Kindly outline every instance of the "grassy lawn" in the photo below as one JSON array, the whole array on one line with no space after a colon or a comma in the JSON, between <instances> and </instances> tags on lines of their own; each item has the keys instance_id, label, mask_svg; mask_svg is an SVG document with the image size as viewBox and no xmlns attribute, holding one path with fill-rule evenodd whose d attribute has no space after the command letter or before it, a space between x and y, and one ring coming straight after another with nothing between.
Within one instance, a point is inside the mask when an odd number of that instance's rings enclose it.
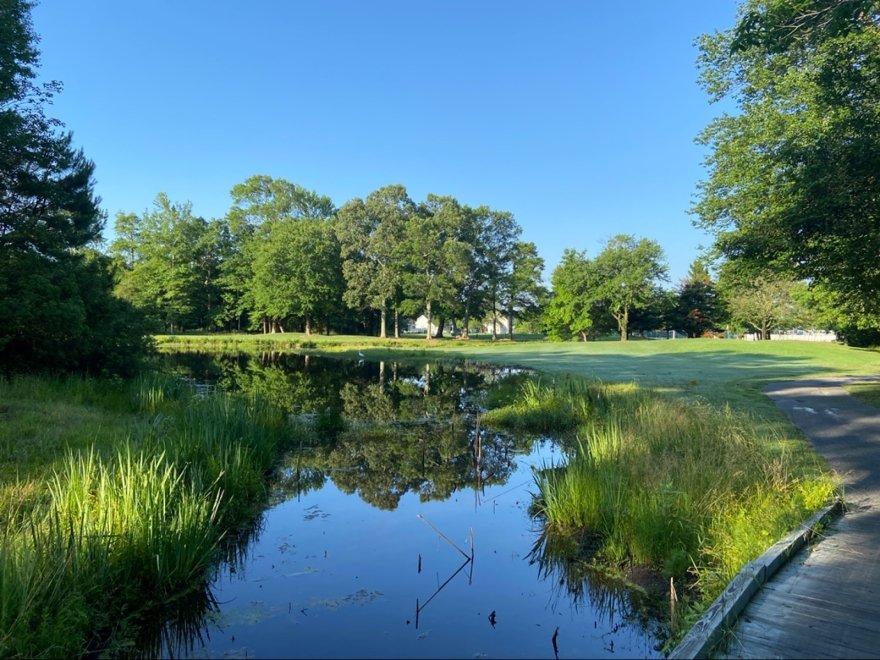
<instances>
[{"instance_id":1,"label":"grassy lawn","mask_svg":"<svg viewBox=\"0 0 880 660\"><path fill-rule=\"evenodd\" d=\"M763 386L774 381L822 375L849 375L880 374L880 351L852 348L835 344L788 341L753 342L714 339L575 342L463 340L449 339L427 341L423 338L383 339L353 336L323 336L288 333L275 335L182 335L157 337L157 344L161 350L287 350L336 353L357 359L359 351L368 359L392 359L400 355L437 358L443 356L527 367L551 374L569 373L610 382L632 382L658 391L689 398L697 396L715 405L728 404L736 409L747 410L765 417L781 419L772 403L760 392Z\"/></svg>"},{"instance_id":2,"label":"grassy lawn","mask_svg":"<svg viewBox=\"0 0 880 660\"><path fill-rule=\"evenodd\" d=\"M845 389L856 398L866 404L880 409L880 382L876 383L858 383L845 386Z\"/></svg>"}]
</instances>

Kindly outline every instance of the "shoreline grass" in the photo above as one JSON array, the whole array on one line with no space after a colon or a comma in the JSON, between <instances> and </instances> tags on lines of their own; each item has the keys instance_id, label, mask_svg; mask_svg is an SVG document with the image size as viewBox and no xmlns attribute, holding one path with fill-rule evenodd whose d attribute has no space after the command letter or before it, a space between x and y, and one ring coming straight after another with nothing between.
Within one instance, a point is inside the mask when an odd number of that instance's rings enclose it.
<instances>
[{"instance_id":1,"label":"shoreline grass","mask_svg":"<svg viewBox=\"0 0 880 660\"><path fill-rule=\"evenodd\" d=\"M804 439L770 430L759 431L754 418L727 406L716 408L703 401L689 401L629 385L583 381L578 387L569 378L554 384L524 382L520 396L512 403L483 415L484 423L509 428L535 428L535 419L557 424L562 414L566 427L576 427L578 439L562 463L544 466L535 472L536 496L531 510L543 523L542 535L549 547L574 549L577 556L558 558L564 563L602 571L617 570L623 575L645 567L663 576L660 585L676 579L683 601L694 613L714 600L742 567L836 496L837 483L821 459ZM678 620L669 627L683 634Z\"/></svg>"},{"instance_id":2,"label":"shoreline grass","mask_svg":"<svg viewBox=\"0 0 880 660\"><path fill-rule=\"evenodd\" d=\"M55 380L23 377L0 383L3 422L0 426L0 464L18 465L18 473L6 469L0 491L0 657L74 656L123 650L134 621L207 584L225 534L255 517L267 496L267 474L285 445L293 440L284 412L262 401L218 393L199 398L175 380L155 377L126 384L115 381ZM66 425L48 427L38 414L60 409L70 416ZM18 439L28 448L22 463Z\"/></svg>"}]
</instances>

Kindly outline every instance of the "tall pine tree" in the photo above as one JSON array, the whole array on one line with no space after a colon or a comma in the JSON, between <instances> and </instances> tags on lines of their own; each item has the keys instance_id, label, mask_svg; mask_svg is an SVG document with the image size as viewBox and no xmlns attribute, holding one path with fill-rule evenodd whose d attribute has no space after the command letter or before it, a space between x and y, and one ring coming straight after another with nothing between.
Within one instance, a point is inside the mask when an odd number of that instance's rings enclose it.
<instances>
[{"instance_id":1,"label":"tall pine tree","mask_svg":"<svg viewBox=\"0 0 880 660\"><path fill-rule=\"evenodd\" d=\"M31 4L25 0L0 0L0 369L6 372L34 370L104 372L129 372L134 368L133 360L146 346L128 305L112 297L107 259L91 248L99 242L104 218L94 191L94 164L72 145L72 134L61 131L61 123L45 116L44 106L60 88L60 83L35 84L39 55L30 15Z\"/></svg>"}]
</instances>

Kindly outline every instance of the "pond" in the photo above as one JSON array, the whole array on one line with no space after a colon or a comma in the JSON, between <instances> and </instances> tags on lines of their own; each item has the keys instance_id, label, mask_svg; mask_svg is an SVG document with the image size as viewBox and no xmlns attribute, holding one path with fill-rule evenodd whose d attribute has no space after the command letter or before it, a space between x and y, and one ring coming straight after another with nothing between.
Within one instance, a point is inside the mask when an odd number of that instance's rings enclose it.
<instances>
[{"instance_id":1,"label":"pond","mask_svg":"<svg viewBox=\"0 0 880 660\"><path fill-rule=\"evenodd\" d=\"M657 657L664 626L650 616L640 593L579 568L543 538L540 522L528 513L535 487L532 469L562 462L565 448L558 438L515 437L479 427L478 413L487 403L513 390L522 375L515 369L457 364L394 364L289 355L212 356L165 355L166 367L201 384L262 393L321 430L319 441L287 454L274 485L272 503L217 569L207 604L194 620L165 627L162 655L176 657L466 657Z\"/></svg>"}]
</instances>

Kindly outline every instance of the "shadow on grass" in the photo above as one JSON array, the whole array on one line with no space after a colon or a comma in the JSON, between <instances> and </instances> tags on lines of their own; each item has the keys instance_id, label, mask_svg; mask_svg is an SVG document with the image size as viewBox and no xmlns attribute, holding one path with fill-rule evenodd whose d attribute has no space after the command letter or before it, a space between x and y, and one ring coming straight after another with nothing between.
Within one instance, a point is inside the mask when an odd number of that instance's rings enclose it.
<instances>
[{"instance_id":1,"label":"shadow on grass","mask_svg":"<svg viewBox=\"0 0 880 660\"><path fill-rule=\"evenodd\" d=\"M753 391L757 391L762 384L778 380L794 379L815 373L823 367L807 357L784 357L753 352L720 350L693 352L663 352L632 354L606 354L564 349L560 350L480 355L486 359L503 360L520 366L547 372L567 372L611 382L631 382L684 394L696 391L705 394L705 390L727 386L733 388L747 382Z\"/></svg>"}]
</instances>

